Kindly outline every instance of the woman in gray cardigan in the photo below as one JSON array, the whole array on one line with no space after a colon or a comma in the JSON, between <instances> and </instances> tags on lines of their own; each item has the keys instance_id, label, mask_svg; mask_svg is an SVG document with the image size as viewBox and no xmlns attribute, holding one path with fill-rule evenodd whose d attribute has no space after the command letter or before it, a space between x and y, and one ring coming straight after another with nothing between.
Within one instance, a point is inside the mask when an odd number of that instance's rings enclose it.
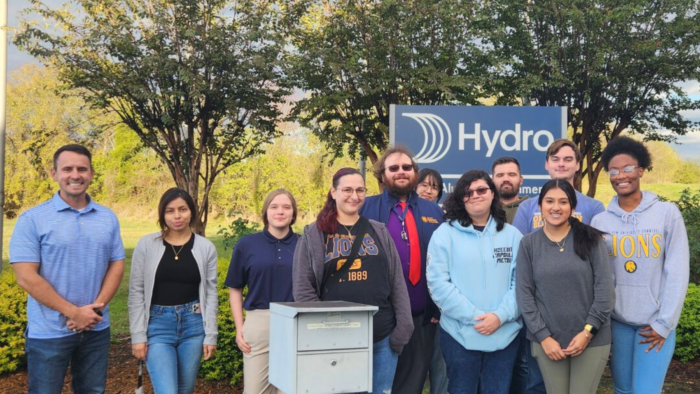
<instances>
[{"instance_id":1,"label":"woman in gray cardigan","mask_svg":"<svg viewBox=\"0 0 700 394\"><path fill-rule=\"evenodd\" d=\"M358 170L344 167L333 176L333 186L328 194L326 202L315 223L306 226L303 236L298 241L293 262L293 292L295 301L346 301L378 306L379 310L373 317L373 392L387 392L391 390L399 354L412 335L413 327L408 295L398 252L384 224L360 216L359 211L364 201L366 191L364 179ZM352 246L356 238L362 242L355 259L350 262Z\"/></svg>"},{"instance_id":2,"label":"woman in gray cardigan","mask_svg":"<svg viewBox=\"0 0 700 394\"><path fill-rule=\"evenodd\" d=\"M194 201L184 189L172 188L165 192L160 201L158 209L160 232L145 236L139 240L132 257L128 304L133 355L140 360L145 360L155 393L192 393L202 355L205 360L212 358L216 349L218 300L217 295L217 252L212 242L192 232L191 223L196 214Z\"/></svg>"}]
</instances>

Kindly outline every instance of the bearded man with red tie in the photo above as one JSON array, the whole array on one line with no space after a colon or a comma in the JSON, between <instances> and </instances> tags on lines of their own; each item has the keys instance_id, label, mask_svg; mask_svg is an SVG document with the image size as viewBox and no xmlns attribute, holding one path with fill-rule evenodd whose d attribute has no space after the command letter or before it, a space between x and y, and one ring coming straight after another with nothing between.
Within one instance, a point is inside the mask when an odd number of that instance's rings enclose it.
<instances>
[{"instance_id":1,"label":"bearded man with red tie","mask_svg":"<svg viewBox=\"0 0 700 394\"><path fill-rule=\"evenodd\" d=\"M433 302L428 292L426 277L426 255L429 242L433 233L443 221L443 212L437 204L418 197L415 192L418 167L409 150L401 145L388 149L374 165L374 174L384 189L382 194L366 198L360 213L364 217L385 223L400 256L408 291L415 330L411 338L400 354L392 389L392 393L421 394L433 352L434 337L439 319L439 310Z\"/></svg>"}]
</instances>

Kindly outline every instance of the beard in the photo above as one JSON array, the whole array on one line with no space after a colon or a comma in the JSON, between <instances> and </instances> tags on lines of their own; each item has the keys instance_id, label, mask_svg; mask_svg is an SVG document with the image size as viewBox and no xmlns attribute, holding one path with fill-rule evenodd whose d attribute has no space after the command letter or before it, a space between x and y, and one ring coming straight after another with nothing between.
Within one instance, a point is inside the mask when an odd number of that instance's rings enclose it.
<instances>
[{"instance_id":1,"label":"beard","mask_svg":"<svg viewBox=\"0 0 700 394\"><path fill-rule=\"evenodd\" d=\"M399 186L395 183L397 179L392 179L384 184L390 193L396 196L406 196L412 192L416 190L416 178L414 177L412 178L398 178L401 179L408 179L409 181L406 186Z\"/></svg>"},{"instance_id":2,"label":"beard","mask_svg":"<svg viewBox=\"0 0 700 394\"><path fill-rule=\"evenodd\" d=\"M502 184L500 188L498 189L500 196L500 198L507 199L505 200L510 199L515 197L518 196L519 188L514 186L509 183L507 184ZM511 187L508 190L507 187Z\"/></svg>"}]
</instances>

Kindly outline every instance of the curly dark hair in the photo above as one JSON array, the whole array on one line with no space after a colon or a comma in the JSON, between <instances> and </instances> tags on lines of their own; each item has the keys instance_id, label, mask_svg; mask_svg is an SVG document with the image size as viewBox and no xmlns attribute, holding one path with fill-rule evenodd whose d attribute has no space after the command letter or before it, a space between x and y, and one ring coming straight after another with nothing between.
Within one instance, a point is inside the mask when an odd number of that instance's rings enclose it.
<instances>
[{"instance_id":1,"label":"curly dark hair","mask_svg":"<svg viewBox=\"0 0 700 394\"><path fill-rule=\"evenodd\" d=\"M646 170L651 168L652 160L649 150L644 146L642 142L633 139L629 137L617 137L610 141L602 153L601 158L604 168L607 172L609 163L615 156L622 154L630 155L638 161L639 166Z\"/></svg>"},{"instance_id":2,"label":"curly dark hair","mask_svg":"<svg viewBox=\"0 0 700 394\"><path fill-rule=\"evenodd\" d=\"M463 200L470 185L474 182L480 179L484 180L494 195L490 210L490 214L497 223L497 231L501 231L506 223L506 214L500 202L499 194L493 181L487 172L480 170L470 170L462 175L456 184L452 193L447 196L443 205L445 212L444 218L451 224L456 221L461 225L465 227L472 225L472 221L467 211Z\"/></svg>"}]
</instances>

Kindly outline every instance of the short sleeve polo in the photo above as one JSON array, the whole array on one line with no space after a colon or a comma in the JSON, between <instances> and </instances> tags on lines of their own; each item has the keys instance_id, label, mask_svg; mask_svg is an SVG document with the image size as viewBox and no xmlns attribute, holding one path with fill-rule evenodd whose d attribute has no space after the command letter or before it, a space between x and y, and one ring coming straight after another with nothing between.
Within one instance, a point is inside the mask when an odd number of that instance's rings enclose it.
<instances>
[{"instance_id":1,"label":"short sleeve polo","mask_svg":"<svg viewBox=\"0 0 700 394\"><path fill-rule=\"evenodd\" d=\"M53 198L24 212L18 219L10 240L10 263L40 263L39 274L48 281L59 295L76 306L83 306L93 303L100 291L109 263L125 259L125 254L117 218L111 210L96 203L88 197L88 205L81 211L72 208L56 193ZM57 311L42 305L29 295L27 307L28 327L28 337L40 339L57 338L76 335L66 327L66 318ZM98 331L108 328L110 323L108 306L104 311L103 320L93 329Z\"/></svg>"},{"instance_id":2,"label":"short sleeve polo","mask_svg":"<svg viewBox=\"0 0 700 394\"><path fill-rule=\"evenodd\" d=\"M293 256L299 236L291 231L282 239L277 239L266 230L262 232L250 235L239 240L233 252L227 276L225 282L226 286L232 288L243 288L248 285L248 293L242 305L245 310L269 309L270 302L293 302L292 281Z\"/></svg>"}]
</instances>

